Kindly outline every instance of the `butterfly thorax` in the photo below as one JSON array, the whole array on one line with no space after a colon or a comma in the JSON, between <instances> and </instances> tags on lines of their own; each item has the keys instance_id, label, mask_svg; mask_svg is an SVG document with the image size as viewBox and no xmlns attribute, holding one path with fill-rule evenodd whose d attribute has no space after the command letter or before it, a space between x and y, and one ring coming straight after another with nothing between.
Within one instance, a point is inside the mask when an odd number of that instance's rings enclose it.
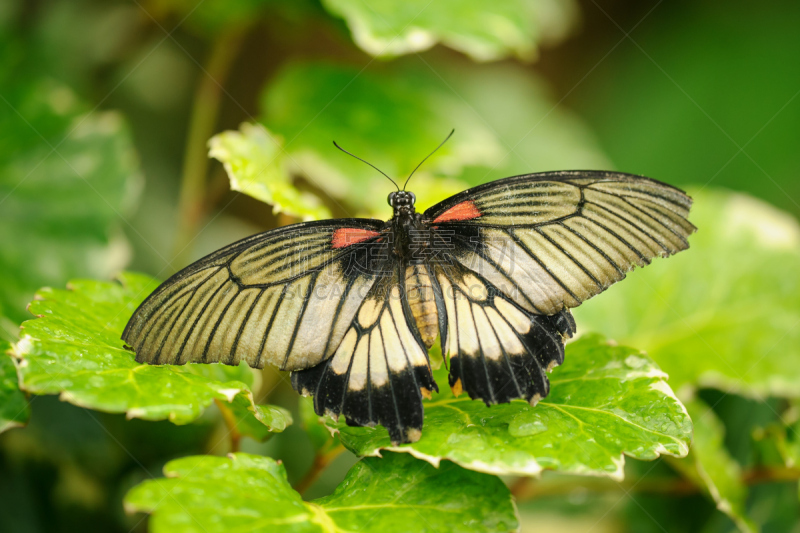
<instances>
[{"instance_id":1,"label":"butterfly thorax","mask_svg":"<svg viewBox=\"0 0 800 533\"><path fill-rule=\"evenodd\" d=\"M421 215L416 213L414 205L416 199L413 192L398 191L390 194L387 201L393 209L393 217L389 222L393 235L394 253L397 258L404 262L410 261L415 254L416 248L425 243L420 242L420 230L425 230L425 225L422 221Z\"/></svg>"}]
</instances>

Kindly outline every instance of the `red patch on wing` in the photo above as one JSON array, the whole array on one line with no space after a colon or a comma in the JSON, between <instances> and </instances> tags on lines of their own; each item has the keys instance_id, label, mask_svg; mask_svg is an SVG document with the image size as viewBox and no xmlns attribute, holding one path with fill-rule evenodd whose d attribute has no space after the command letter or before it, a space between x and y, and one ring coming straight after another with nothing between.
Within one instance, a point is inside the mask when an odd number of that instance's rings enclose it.
<instances>
[{"instance_id":1,"label":"red patch on wing","mask_svg":"<svg viewBox=\"0 0 800 533\"><path fill-rule=\"evenodd\" d=\"M472 200L467 200L452 207L433 220L433 223L449 222L454 221L464 221L473 219L481 216L480 212Z\"/></svg>"},{"instance_id":2,"label":"red patch on wing","mask_svg":"<svg viewBox=\"0 0 800 533\"><path fill-rule=\"evenodd\" d=\"M379 232L357 228L340 228L333 233L332 240L332 248L336 249L345 247L356 244L380 235Z\"/></svg>"}]
</instances>

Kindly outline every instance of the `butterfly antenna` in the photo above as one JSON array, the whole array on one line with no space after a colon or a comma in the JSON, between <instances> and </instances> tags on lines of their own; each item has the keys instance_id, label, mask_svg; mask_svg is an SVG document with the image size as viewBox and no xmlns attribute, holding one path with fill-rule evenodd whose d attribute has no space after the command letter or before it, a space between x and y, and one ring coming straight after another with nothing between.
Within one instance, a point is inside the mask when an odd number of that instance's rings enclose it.
<instances>
[{"instance_id":1,"label":"butterfly antenna","mask_svg":"<svg viewBox=\"0 0 800 533\"><path fill-rule=\"evenodd\" d=\"M408 182L415 172L419 169L421 165L437 151L450 139L454 133L454 128L443 141L427 156L422 160L412 172L407 179L404 184L403 190L404 190Z\"/></svg>"},{"instance_id":2,"label":"butterfly antenna","mask_svg":"<svg viewBox=\"0 0 800 533\"><path fill-rule=\"evenodd\" d=\"M379 169L374 165L359 157L353 154L339 146L334 140L333 142L334 146L338 149L347 154L357 159L370 166L382 174L394 184L398 191L400 191L400 189L396 182L385 173Z\"/></svg>"}]
</instances>

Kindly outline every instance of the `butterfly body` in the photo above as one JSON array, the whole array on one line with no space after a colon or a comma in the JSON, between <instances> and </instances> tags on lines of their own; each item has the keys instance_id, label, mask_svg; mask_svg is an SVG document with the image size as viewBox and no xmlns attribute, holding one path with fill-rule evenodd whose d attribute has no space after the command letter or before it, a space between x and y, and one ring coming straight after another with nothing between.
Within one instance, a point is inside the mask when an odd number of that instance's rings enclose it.
<instances>
[{"instance_id":1,"label":"butterfly body","mask_svg":"<svg viewBox=\"0 0 800 533\"><path fill-rule=\"evenodd\" d=\"M410 309L423 342L427 348L431 348L434 343L439 332L438 321L438 313L435 300L433 283L426 267L422 263L410 264L406 269L405 285Z\"/></svg>"},{"instance_id":2,"label":"butterfly body","mask_svg":"<svg viewBox=\"0 0 800 533\"><path fill-rule=\"evenodd\" d=\"M438 311L435 299L434 281L426 264L433 259L436 238L428 220L421 214L416 212L415 205L416 198L413 192L397 191L389 195L388 202L393 208L393 216L388 224L392 229L390 240L395 242L394 253L398 260L407 265L405 269L404 291L409 304L409 309L414 318L417 329L426 348L430 348L434 343L439 333Z\"/></svg>"},{"instance_id":3,"label":"butterfly body","mask_svg":"<svg viewBox=\"0 0 800 533\"><path fill-rule=\"evenodd\" d=\"M165 282L135 311L122 337L137 352L137 361L154 364L181 364L193 362L236 364L243 361L258 369L268 363L292 372L292 386L301 394L313 396L317 414L344 415L348 425L385 425L394 444L421 438L424 399L436 391L427 351L438 338L449 363L449 385L456 394L463 392L490 405L522 399L534 404L549 393L548 372L564 361L564 342L576 332L570 309L622 279L630 269L688 248L686 237L696 229L686 220L692 200L680 190L650 179L627 174L596 171L564 171L517 176L473 187L418 214L412 192L398 191L388 197L394 213L388 222L366 219L341 219L297 224L259 234L234 243L192 264Z\"/></svg>"}]
</instances>

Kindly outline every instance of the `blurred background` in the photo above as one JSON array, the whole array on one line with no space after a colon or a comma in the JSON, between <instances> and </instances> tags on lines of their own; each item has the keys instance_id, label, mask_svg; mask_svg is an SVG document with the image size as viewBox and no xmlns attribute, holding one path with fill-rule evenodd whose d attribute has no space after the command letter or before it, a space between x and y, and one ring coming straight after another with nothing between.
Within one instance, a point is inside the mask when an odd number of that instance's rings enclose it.
<instances>
[{"instance_id":1,"label":"blurred background","mask_svg":"<svg viewBox=\"0 0 800 533\"><path fill-rule=\"evenodd\" d=\"M800 216L800 36L800 3L705 0L525 0L498 2L487 15L484 2L410 2L343 0L1 0L0 5L0 338L12 343L36 289L78 277L105 279L124 268L163 278L217 248L258 231L303 220L333 216L390 216L385 197L394 188L374 170L332 148L332 140L401 180L455 127L455 136L410 181L421 209L469 186L515 174L558 169L615 169L656 178L722 204L727 190L750 194L741 211L705 211L705 223L759 215L766 221L760 239L775 237L773 221L789 234L787 247L796 251L795 217ZM735 511L714 495L714 485L663 461L627 464L636 484L599 484L553 477L517 493L524 531L799 531L797 468L779 450L796 445L798 379L774 388L730 389L700 378L684 378L721 427L719 445L737 476ZM219 415L210 409L200 421L183 427L84 410L45 395L31 401L30 424L0 434L0 531L145 531L147 521L124 514L121 495L138 481L159 473L166 460L194 453L226 453ZM292 482L302 478L314 458L314 447L298 423L265 443L245 440L242 449L283 459ZM298 411L297 397L276 370L264 370L259 399ZM797 324L788 319L768 368L775 373L797 356ZM306 493L312 497L329 493L356 459L345 452ZM799 270L786 266L761 277L752 294L776 291L776 279L790 284L783 296L794 298ZM583 323L616 338L638 338L623 324L603 331L609 307L588 308ZM745 247L720 262L723 269L760 249ZM771 307L777 313L798 313L799 299ZM761 328L758 319L744 319L739 327ZM780 462L780 475L757 475ZM699 297L682 303L694 309L706 303Z\"/></svg>"}]
</instances>

